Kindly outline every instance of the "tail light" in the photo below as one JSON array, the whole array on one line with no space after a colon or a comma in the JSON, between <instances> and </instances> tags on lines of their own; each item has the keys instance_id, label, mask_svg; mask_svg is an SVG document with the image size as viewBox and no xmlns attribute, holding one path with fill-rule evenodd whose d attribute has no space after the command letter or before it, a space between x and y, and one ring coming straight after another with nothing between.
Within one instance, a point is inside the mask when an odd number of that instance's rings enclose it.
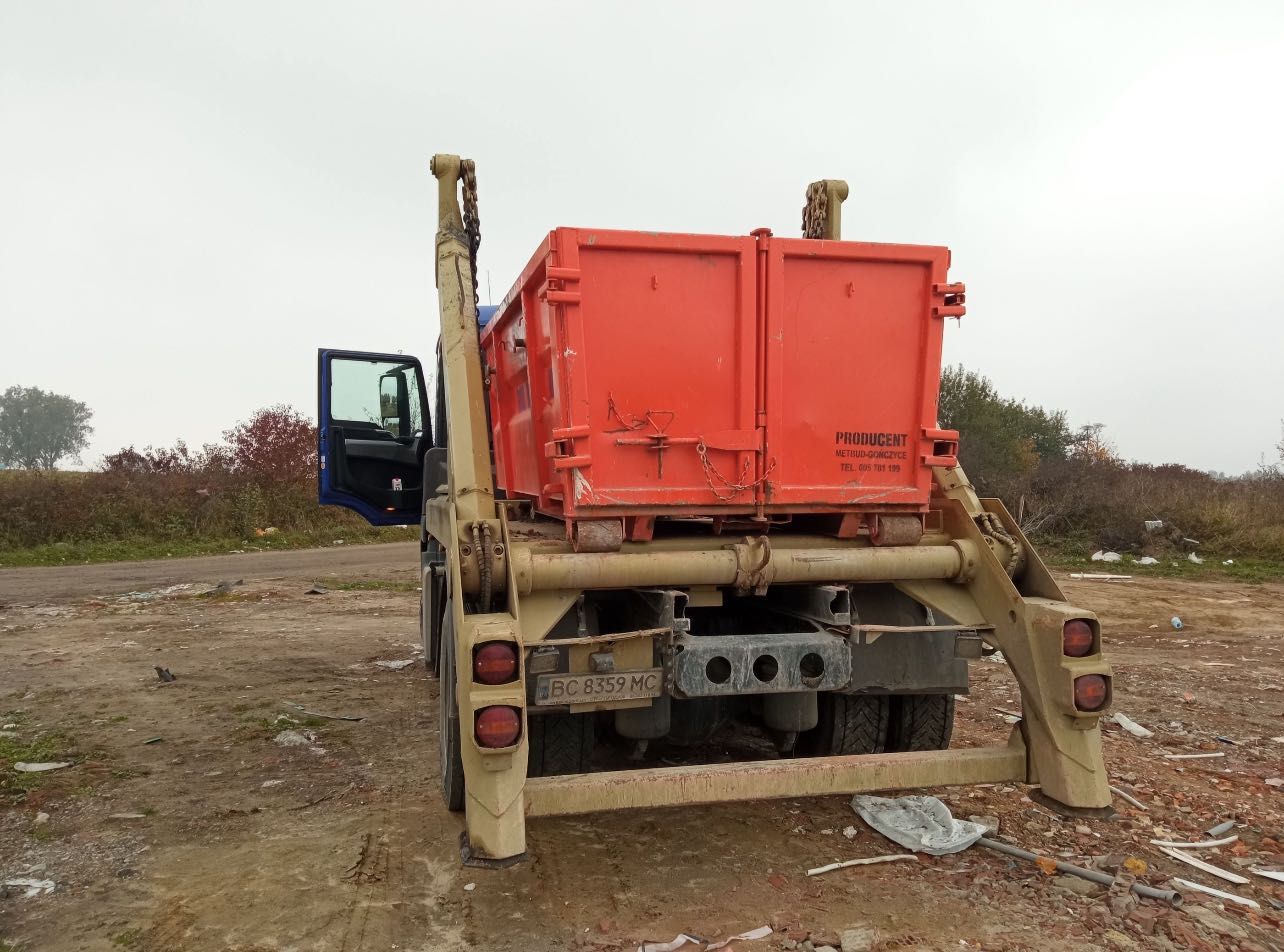
<instances>
[{"instance_id":1,"label":"tail light","mask_svg":"<svg viewBox=\"0 0 1284 952\"><path fill-rule=\"evenodd\" d=\"M1077 677L1074 681L1073 689L1075 705L1081 711L1090 712L1099 710L1106 704L1108 697L1108 683L1105 676L1094 674Z\"/></svg>"},{"instance_id":2,"label":"tail light","mask_svg":"<svg viewBox=\"0 0 1284 952\"><path fill-rule=\"evenodd\" d=\"M475 721L475 735L479 745L488 748L502 748L511 746L517 741L521 731L521 720L519 711L515 708L507 706L492 706L481 709L477 714Z\"/></svg>"},{"instance_id":3,"label":"tail light","mask_svg":"<svg viewBox=\"0 0 1284 952\"><path fill-rule=\"evenodd\" d=\"M1094 638L1092 627L1086 620L1068 620L1063 627L1063 651L1066 656L1073 657L1082 657L1092 653Z\"/></svg>"},{"instance_id":4,"label":"tail light","mask_svg":"<svg viewBox=\"0 0 1284 952\"><path fill-rule=\"evenodd\" d=\"M516 679L518 672L518 658L516 646L509 642L495 641L482 644L474 650L473 669L474 678L477 682L488 685L497 685L507 683Z\"/></svg>"}]
</instances>

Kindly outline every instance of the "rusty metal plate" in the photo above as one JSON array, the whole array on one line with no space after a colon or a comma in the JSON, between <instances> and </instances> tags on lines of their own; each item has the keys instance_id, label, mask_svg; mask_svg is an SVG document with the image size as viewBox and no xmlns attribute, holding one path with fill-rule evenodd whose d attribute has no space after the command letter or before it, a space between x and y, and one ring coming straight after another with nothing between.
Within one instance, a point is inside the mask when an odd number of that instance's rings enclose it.
<instances>
[{"instance_id":1,"label":"rusty metal plate","mask_svg":"<svg viewBox=\"0 0 1284 952\"><path fill-rule=\"evenodd\" d=\"M539 676L536 682L534 703L539 706L598 703L659 697L663 687L663 668L651 668L621 671L609 674L552 674Z\"/></svg>"}]
</instances>

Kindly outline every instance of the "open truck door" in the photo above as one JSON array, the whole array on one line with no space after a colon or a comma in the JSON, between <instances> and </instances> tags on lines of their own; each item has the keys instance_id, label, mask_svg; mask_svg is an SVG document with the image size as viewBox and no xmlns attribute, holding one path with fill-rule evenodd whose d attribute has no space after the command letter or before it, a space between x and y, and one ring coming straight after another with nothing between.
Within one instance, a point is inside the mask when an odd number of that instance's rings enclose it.
<instances>
[{"instance_id":1,"label":"open truck door","mask_svg":"<svg viewBox=\"0 0 1284 952\"><path fill-rule=\"evenodd\" d=\"M420 521L424 495L425 458L433 448L433 429L422 366L416 358L399 355L320 349L318 353L318 502L351 508L375 525L410 525ZM431 464L444 450L432 455Z\"/></svg>"}]
</instances>

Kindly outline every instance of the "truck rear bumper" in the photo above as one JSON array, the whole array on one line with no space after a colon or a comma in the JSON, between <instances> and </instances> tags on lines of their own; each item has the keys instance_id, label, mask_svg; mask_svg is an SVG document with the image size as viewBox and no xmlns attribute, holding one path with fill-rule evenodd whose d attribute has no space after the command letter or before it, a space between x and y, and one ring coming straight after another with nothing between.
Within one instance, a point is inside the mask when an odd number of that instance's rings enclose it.
<instances>
[{"instance_id":1,"label":"truck rear bumper","mask_svg":"<svg viewBox=\"0 0 1284 952\"><path fill-rule=\"evenodd\" d=\"M764 799L862 793L886 790L983 783L1024 782L1027 778L1026 748L1019 730L1014 730L1007 746L957 750L864 755L658 768L528 779L524 791L526 816L545 816L577 814L624 808L648 808Z\"/></svg>"}]
</instances>

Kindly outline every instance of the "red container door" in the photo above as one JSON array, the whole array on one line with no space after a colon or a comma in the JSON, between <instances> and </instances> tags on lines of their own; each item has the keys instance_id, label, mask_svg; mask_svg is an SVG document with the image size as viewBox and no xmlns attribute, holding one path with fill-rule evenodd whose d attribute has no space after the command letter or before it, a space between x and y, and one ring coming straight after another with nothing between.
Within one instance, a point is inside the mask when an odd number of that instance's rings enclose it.
<instances>
[{"instance_id":1,"label":"red container door","mask_svg":"<svg viewBox=\"0 0 1284 952\"><path fill-rule=\"evenodd\" d=\"M930 492L930 469L924 458L933 455L943 320L932 316L933 286L945 283L949 252L946 248L771 238L767 248L765 341L768 487L764 498L770 508L798 511L841 508L870 510L926 507Z\"/></svg>"},{"instance_id":2,"label":"red container door","mask_svg":"<svg viewBox=\"0 0 1284 952\"><path fill-rule=\"evenodd\" d=\"M677 509L690 513L753 509L755 499L754 477L763 438L755 420L756 347L756 241L750 238L562 228L553 233L549 267L554 395L563 422L549 449L563 484L565 514L585 516Z\"/></svg>"}]
</instances>

